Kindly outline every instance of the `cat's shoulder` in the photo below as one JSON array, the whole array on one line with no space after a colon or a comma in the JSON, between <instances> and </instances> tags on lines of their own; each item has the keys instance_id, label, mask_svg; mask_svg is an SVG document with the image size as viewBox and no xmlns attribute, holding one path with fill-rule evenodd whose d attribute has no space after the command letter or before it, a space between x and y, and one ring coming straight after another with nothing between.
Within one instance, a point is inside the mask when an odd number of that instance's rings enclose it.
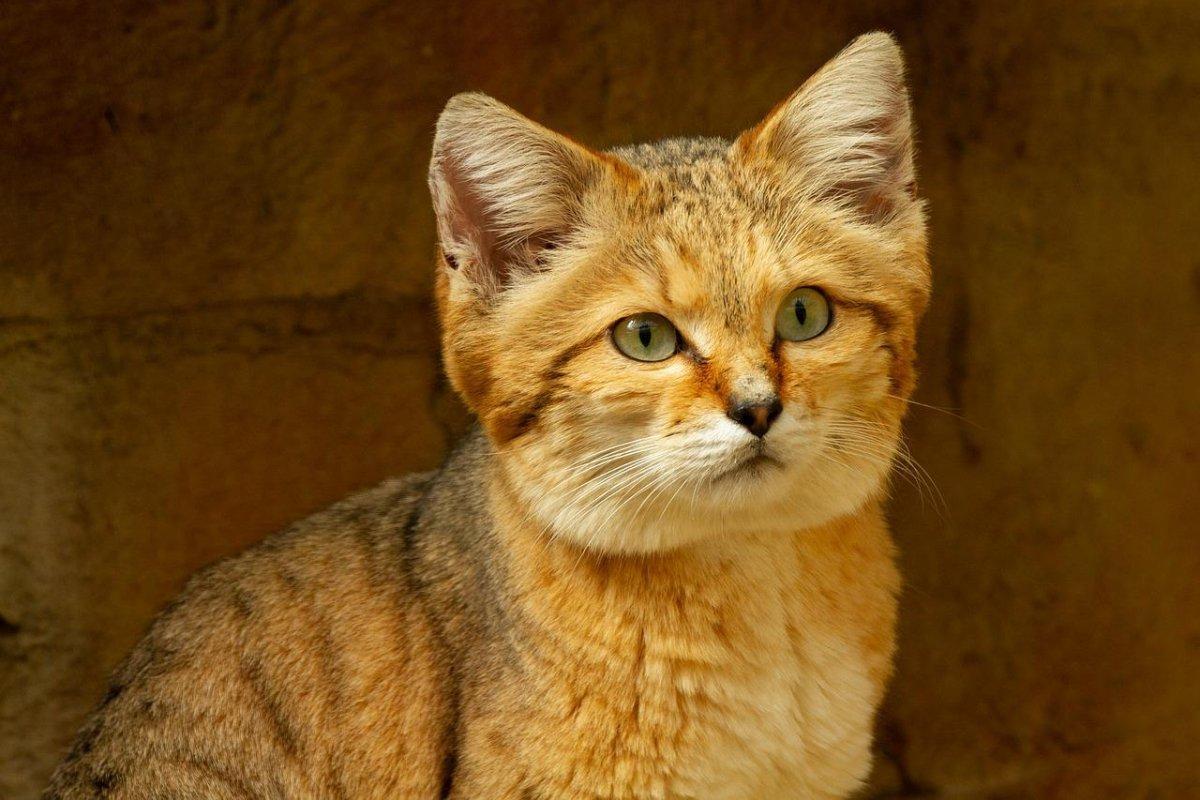
<instances>
[{"instance_id":1,"label":"cat's shoulder","mask_svg":"<svg viewBox=\"0 0 1200 800\"><path fill-rule=\"evenodd\" d=\"M355 493L295 523L238 554L222 559L196 573L189 581L178 602L253 588L315 591L342 580L353 578L386 585L404 577L408 530L437 472L421 472L390 478L377 485Z\"/></svg>"},{"instance_id":2,"label":"cat's shoulder","mask_svg":"<svg viewBox=\"0 0 1200 800\"><path fill-rule=\"evenodd\" d=\"M157 673L177 664L185 664L237 642L237 650L286 628L287 620L318 613L324 625L338 625L368 601L407 606L411 601L406 592L408 529L436 473L426 472L395 477L345 498L246 549L208 565L191 576L180 593L159 612L145 637L118 672L131 678L148 668Z\"/></svg>"},{"instance_id":3,"label":"cat's shoulder","mask_svg":"<svg viewBox=\"0 0 1200 800\"><path fill-rule=\"evenodd\" d=\"M407 576L406 531L432 479L432 472L395 478L332 505L252 547L201 570L159 615L145 636L115 672L106 693L52 782L47 798L91 797L89 786L122 784L136 777L173 787L188 776L179 767L177 753L204 754L215 775L278 776L297 771L288 754L308 750L371 765L389 742L420 740L425 773L436 776L435 757L428 754L442 719L442 655L424 607ZM390 685L390 706L360 694L360 686ZM401 712L418 699L429 708L428 718L414 722ZM211 720L221 720L219 735L209 728Z\"/></svg>"}]
</instances>

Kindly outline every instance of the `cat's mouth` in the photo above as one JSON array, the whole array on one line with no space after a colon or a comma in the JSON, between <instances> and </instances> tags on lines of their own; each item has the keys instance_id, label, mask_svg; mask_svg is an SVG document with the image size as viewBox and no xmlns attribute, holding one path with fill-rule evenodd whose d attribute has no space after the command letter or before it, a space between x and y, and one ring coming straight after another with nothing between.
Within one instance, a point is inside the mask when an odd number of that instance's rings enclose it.
<instances>
[{"instance_id":1,"label":"cat's mouth","mask_svg":"<svg viewBox=\"0 0 1200 800\"><path fill-rule=\"evenodd\" d=\"M734 478L758 477L765 473L783 468L783 463L778 459L763 452L761 447L739 463L717 474L713 480L718 481Z\"/></svg>"}]
</instances>

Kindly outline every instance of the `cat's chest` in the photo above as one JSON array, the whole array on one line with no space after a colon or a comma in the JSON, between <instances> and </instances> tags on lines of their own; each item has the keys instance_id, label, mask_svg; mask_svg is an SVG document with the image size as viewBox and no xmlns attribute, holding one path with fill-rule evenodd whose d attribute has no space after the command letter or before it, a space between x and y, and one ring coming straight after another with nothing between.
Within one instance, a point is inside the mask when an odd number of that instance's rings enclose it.
<instances>
[{"instance_id":1,"label":"cat's chest","mask_svg":"<svg viewBox=\"0 0 1200 800\"><path fill-rule=\"evenodd\" d=\"M876 693L855 642L859 632L828 625L827 598L803 586L787 551L769 554L775 568L750 577L736 569L711 584L666 590L642 604L624 604L614 595L607 613L595 615L590 625L560 624L543 629L536 645L524 652L531 729L539 733L526 741L524 758L545 797L760 799L834 796L851 788L862 773Z\"/></svg>"}]
</instances>

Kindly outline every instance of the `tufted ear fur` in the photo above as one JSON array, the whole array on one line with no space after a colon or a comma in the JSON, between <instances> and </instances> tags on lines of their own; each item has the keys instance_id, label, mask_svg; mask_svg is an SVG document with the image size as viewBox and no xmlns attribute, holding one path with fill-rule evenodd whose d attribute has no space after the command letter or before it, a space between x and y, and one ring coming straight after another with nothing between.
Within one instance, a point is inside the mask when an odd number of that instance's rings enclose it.
<instances>
[{"instance_id":1,"label":"tufted ear fur","mask_svg":"<svg viewBox=\"0 0 1200 800\"><path fill-rule=\"evenodd\" d=\"M429 180L436 215L439 241L446 266L463 274L480 297L494 296L522 275L542 269L544 252L558 245L571 228L584 190L613 166L607 158L537 124L487 95L468 93L452 97L437 122Z\"/></svg>"},{"instance_id":2,"label":"tufted ear fur","mask_svg":"<svg viewBox=\"0 0 1200 800\"><path fill-rule=\"evenodd\" d=\"M735 155L744 159L766 159L781 167L790 190L806 199L834 201L875 222L886 222L913 203L915 184L911 111L901 50L890 35L878 32L860 36L824 66L755 127L744 133L734 145Z\"/></svg>"}]
</instances>

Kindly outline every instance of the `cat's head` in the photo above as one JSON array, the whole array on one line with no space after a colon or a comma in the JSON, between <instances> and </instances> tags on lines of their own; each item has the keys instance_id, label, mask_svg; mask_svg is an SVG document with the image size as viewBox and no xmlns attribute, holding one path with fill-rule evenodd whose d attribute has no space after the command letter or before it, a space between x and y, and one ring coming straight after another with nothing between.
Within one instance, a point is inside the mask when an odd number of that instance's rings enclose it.
<instances>
[{"instance_id":1,"label":"cat's head","mask_svg":"<svg viewBox=\"0 0 1200 800\"><path fill-rule=\"evenodd\" d=\"M853 42L762 121L731 143L716 139L673 140L598 153L540 126L483 94L453 97L438 121L430 177L440 243L437 284L446 368L455 387L479 418L498 454L499 474L545 531L606 552L646 552L740 531L799 530L853 512L884 491L907 399L914 386L914 329L928 299L929 281L922 203L916 198L910 108L900 51L890 36L872 33Z\"/></svg>"}]
</instances>

